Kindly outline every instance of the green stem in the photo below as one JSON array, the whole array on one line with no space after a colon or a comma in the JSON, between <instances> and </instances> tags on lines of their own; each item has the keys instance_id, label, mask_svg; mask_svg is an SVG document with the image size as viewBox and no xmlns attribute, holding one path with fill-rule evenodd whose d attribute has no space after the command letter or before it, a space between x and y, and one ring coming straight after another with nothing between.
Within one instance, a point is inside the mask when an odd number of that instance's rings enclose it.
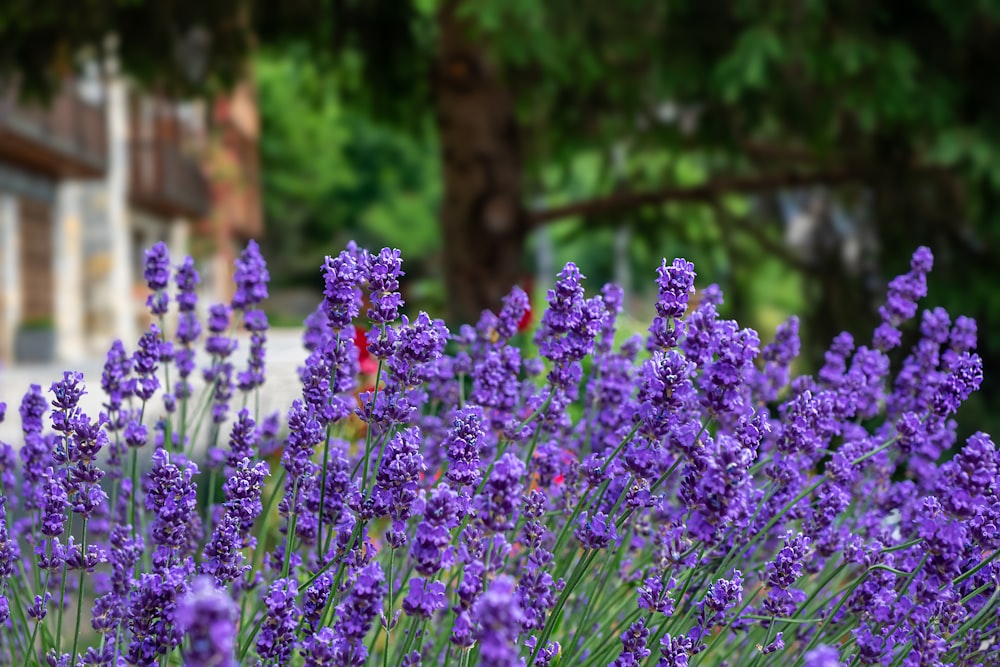
<instances>
[{"instance_id":1,"label":"green stem","mask_svg":"<svg viewBox=\"0 0 1000 667\"><path fill-rule=\"evenodd\" d=\"M329 443L332 436L333 423L328 423L326 428L323 451L323 456L321 470L321 477L320 496L318 529L317 542L318 547L324 547L324 542L323 538L324 526L323 514L325 506L326 486L328 470L329 448ZM333 393L332 389L334 385L335 375L335 369L331 369L329 381L331 391L328 404L333 401ZM335 340L335 349L339 350L341 341L341 333L338 329Z\"/></svg>"},{"instance_id":2,"label":"green stem","mask_svg":"<svg viewBox=\"0 0 1000 667\"><path fill-rule=\"evenodd\" d=\"M387 573L388 595L388 606L386 614L387 621L385 629L386 634L385 647L383 654L383 667L388 667L388 658L390 643L391 626L393 615L393 596L394 588L392 576L395 549L390 549L389 559Z\"/></svg>"},{"instance_id":3,"label":"green stem","mask_svg":"<svg viewBox=\"0 0 1000 667\"><path fill-rule=\"evenodd\" d=\"M213 521L213 507L215 503L216 479L217 470L214 467L209 470L206 506L206 514L204 524L208 531L211 533Z\"/></svg>"},{"instance_id":4,"label":"green stem","mask_svg":"<svg viewBox=\"0 0 1000 667\"><path fill-rule=\"evenodd\" d=\"M361 492L364 494L367 488L369 468L369 462L371 454L371 446L373 435L372 425L368 423L366 429L366 437L364 457L362 462L363 466L363 470ZM378 394L380 380L384 361L380 358L378 363L374 387L371 402L372 410L374 411ZM383 324L383 333L386 328Z\"/></svg>"},{"instance_id":5,"label":"green stem","mask_svg":"<svg viewBox=\"0 0 1000 667\"><path fill-rule=\"evenodd\" d=\"M63 631L63 614L65 595L65 589L67 574L67 564L65 560L63 560L60 587L60 593L58 601L57 627L56 650L57 656L61 656L61 643ZM66 535L71 537L72 533L73 515L72 511L69 516L69 520Z\"/></svg>"},{"instance_id":6,"label":"green stem","mask_svg":"<svg viewBox=\"0 0 1000 667\"><path fill-rule=\"evenodd\" d=\"M957 577L952 583L953 585L957 585L974 575L999 557L1000 557L1000 549L996 549L988 558L969 570ZM941 590L947 587L947 583L946 585L942 585Z\"/></svg>"},{"instance_id":7,"label":"green stem","mask_svg":"<svg viewBox=\"0 0 1000 667\"><path fill-rule=\"evenodd\" d=\"M138 447L132 447L132 494L130 500L130 522L135 532L139 533L139 527L137 522L136 505L139 492L138 453ZM144 399L140 408L139 425L143 423L146 402Z\"/></svg>"},{"instance_id":8,"label":"green stem","mask_svg":"<svg viewBox=\"0 0 1000 667\"><path fill-rule=\"evenodd\" d=\"M76 619L73 643L70 658L71 662L75 662L77 651L83 607L84 575L86 571L83 567L79 574L78 593L77 600ZM84 556L86 556L87 538L87 527L88 519L84 516L82 528L81 549Z\"/></svg>"},{"instance_id":9,"label":"green stem","mask_svg":"<svg viewBox=\"0 0 1000 667\"><path fill-rule=\"evenodd\" d=\"M263 561L263 557L266 551L266 544L271 521L271 517L274 503L278 496L287 472L283 467L276 480L275 485L269 498L263 509L263 518L260 532L258 534L258 541L253 553L253 572L257 572L261 569ZM240 634L243 630L244 618L241 614L240 627Z\"/></svg>"},{"instance_id":10,"label":"green stem","mask_svg":"<svg viewBox=\"0 0 1000 667\"><path fill-rule=\"evenodd\" d=\"M219 379L217 376L212 382L210 386L206 385L204 389L206 394L203 399L199 415L196 421L190 444L192 451L196 444L205 418L214 401L214 397L218 387ZM219 355L213 355L211 365L216 365L220 359Z\"/></svg>"},{"instance_id":11,"label":"green stem","mask_svg":"<svg viewBox=\"0 0 1000 667\"><path fill-rule=\"evenodd\" d=\"M328 423L324 440L320 485L320 499L318 515L317 549L323 547L324 543L324 517L329 451L329 444L332 432L332 425Z\"/></svg>"},{"instance_id":12,"label":"green stem","mask_svg":"<svg viewBox=\"0 0 1000 667\"><path fill-rule=\"evenodd\" d=\"M299 480L297 479L293 482L292 501L290 510L291 514L288 529L286 536L285 547L284 562L282 570L282 578L287 578L290 566L291 554L297 521L297 514L296 510L297 504L298 484Z\"/></svg>"},{"instance_id":13,"label":"green stem","mask_svg":"<svg viewBox=\"0 0 1000 667\"><path fill-rule=\"evenodd\" d=\"M13 604L14 609L22 627L27 628L29 624L28 618L20 601L30 599L27 591L23 590L14 590L18 583L11 578L7 583L7 587L10 592L9 598ZM34 633L37 629L37 624L32 633L30 643L24 646L24 650L25 660L33 651ZM25 638L19 633L15 633L18 643Z\"/></svg>"},{"instance_id":14,"label":"green stem","mask_svg":"<svg viewBox=\"0 0 1000 667\"><path fill-rule=\"evenodd\" d=\"M559 597L555 607L547 619L535 648L532 652L528 664L533 665L539 652L547 643L558 621L562 610L569 596L600 551L595 549L586 554L579 560L575 569Z\"/></svg>"}]
</instances>

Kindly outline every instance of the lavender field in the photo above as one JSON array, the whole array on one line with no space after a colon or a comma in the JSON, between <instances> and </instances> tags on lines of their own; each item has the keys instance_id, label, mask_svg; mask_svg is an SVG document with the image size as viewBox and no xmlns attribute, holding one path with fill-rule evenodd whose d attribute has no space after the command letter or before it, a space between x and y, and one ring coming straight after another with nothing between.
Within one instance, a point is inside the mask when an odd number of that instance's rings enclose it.
<instances>
[{"instance_id":1,"label":"lavender field","mask_svg":"<svg viewBox=\"0 0 1000 667\"><path fill-rule=\"evenodd\" d=\"M0 461L0 665L339 665L550 665L787 667L1000 665L1000 453L984 432L957 443L954 414L983 380L975 322L931 304L920 310L934 258L926 247L914 252L909 272L891 281L872 339L837 336L815 376L793 374L799 347L797 318L784 322L771 342L717 314L724 295L684 260L664 261L655 274L657 316L646 330L630 337L617 329L622 289L588 284L573 263L562 269L534 331L522 331L529 296L517 288L474 326L455 327L406 308L399 291L404 275L399 251L368 252L353 245L324 262L325 298L304 324L300 348L270 331L264 310L269 272L253 241L237 260L233 302L198 308L194 263L171 259L161 243L145 254L153 326L137 341L115 342L102 367L32 380L8 401Z\"/></svg>"}]
</instances>

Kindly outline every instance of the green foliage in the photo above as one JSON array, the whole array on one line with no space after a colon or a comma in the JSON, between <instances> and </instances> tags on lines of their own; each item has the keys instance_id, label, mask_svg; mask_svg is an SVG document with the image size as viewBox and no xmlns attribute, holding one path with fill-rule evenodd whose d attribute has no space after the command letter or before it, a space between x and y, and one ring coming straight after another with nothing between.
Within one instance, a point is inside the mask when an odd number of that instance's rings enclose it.
<instances>
[{"instance_id":1,"label":"green foliage","mask_svg":"<svg viewBox=\"0 0 1000 667\"><path fill-rule=\"evenodd\" d=\"M340 244L351 238L372 247L389 245L401 248L409 257L429 260L440 248L435 215L440 195L436 149L428 137L405 134L376 122L342 101L328 74L303 52L288 54L265 53L256 59L254 68L262 120L261 153L268 240L274 254L274 275L287 284L316 284L319 267L332 242ZM416 259L416 272L429 270Z\"/></svg>"},{"instance_id":2,"label":"green foliage","mask_svg":"<svg viewBox=\"0 0 1000 667\"><path fill-rule=\"evenodd\" d=\"M701 203L677 202L579 217L551 231L560 252L592 262L594 275L609 274L608 231L589 237L595 228L628 223L632 228L631 261L645 265L660 256L686 254L723 283L729 308L768 311L757 300L781 292L775 303L793 303L792 290L807 295L804 327L813 359L839 329L865 330L879 296L869 288L902 269L916 244L930 244L939 259L933 289L980 319L987 367L1000 366L1000 304L993 278L1000 238L1000 49L1000 0L785 1L756 0L477 0L362 0L258 2L239 0L57 0L0 4L0 75L17 72L29 86L59 80L77 61L100 53L107 34L116 33L125 70L174 90L202 89L237 78L254 42L268 48L256 66L265 128L262 145L268 225L279 253L274 275L306 282L320 257L316 239L400 245L426 274L440 246L433 230L441 193L437 149L432 138L438 13L454 5L516 102L529 205L553 206L617 192L698 186L724 179L774 178L769 193L782 188L781 175L794 174L836 190L847 180L872 194L873 248L868 273L830 280L845 271L832 244L812 265L786 256L776 214L722 188ZM765 280L781 280L781 288L768 290Z\"/></svg>"}]
</instances>

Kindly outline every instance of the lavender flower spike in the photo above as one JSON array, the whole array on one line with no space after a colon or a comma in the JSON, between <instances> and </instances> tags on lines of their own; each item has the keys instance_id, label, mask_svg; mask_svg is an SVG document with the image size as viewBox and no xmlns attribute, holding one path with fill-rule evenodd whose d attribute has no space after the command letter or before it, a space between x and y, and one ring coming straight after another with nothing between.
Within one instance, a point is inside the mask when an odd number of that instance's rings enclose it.
<instances>
[{"instance_id":1,"label":"lavender flower spike","mask_svg":"<svg viewBox=\"0 0 1000 667\"><path fill-rule=\"evenodd\" d=\"M515 583L512 577L502 574L492 582L487 590L477 601L472 610L473 616L478 625L477 637L480 647L480 664L489 667L518 667L522 664L514 643L521 623L522 613L514 595Z\"/></svg>"},{"instance_id":2,"label":"lavender flower spike","mask_svg":"<svg viewBox=\"0 0 1000 667\"><path fill-rule=\"evenodd\" d=\"M169 251L165 243L159 242L145 253L144 277L149 288L153 293L148 296L146 304L152 314L161 316L166 313L169 303L169 298L166 292L170 276L170 260Z\"/></svg>"},{"instance_id":3,"label":"lavender flower spike","mask_svg":"<svg viewBox=\"0 0 1000 667\"><path fill-rule=\"evenodd\" d=\"M234 667L238 664L234 657L238 614L237 606L227 593L215 586L211 578L202 575L195 579L188 594L178 603L174 618L179 630L184 633L187 639L183 653L186 667Z\"/></svg>"},{"instance_id":4,"label":"lavender flower spike","mask_svg":"<svg viewBox=\"0 0 1000 667\"><path fill-rule=\"evenodd\" d=\"M267 284L270 278L266 265L256 241L250 240L244 250L235 262L234 282L236 283L236 290L232 299L232 305L234 309L246 310L261 303L268 297Z\"/></svg>"}]
</instances>

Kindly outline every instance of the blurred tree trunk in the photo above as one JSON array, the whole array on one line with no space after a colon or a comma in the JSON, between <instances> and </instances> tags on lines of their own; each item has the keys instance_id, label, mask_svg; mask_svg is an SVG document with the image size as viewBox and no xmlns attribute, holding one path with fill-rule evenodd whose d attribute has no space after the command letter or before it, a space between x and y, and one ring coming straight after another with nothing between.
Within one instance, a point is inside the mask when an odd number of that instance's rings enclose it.
<instances>
[{"instance_id":1,"label":"blurred tree trunk","mask_svg":"<svg viewBox=\"0 0 1000 667\"><path fill-rule=\"evenodd\" d=\"M519 137L513 102L481 42L472 37L467 25L458 15L459 2L446 3L438 14L438 47L433 72L432 88L442 153L444 188L441 216L444 246L445 280L453 322L474 322L484 308L497 309L502 298L520 278L529 221L523 202L522 167Z\"/></svg>"}]
</instances>

